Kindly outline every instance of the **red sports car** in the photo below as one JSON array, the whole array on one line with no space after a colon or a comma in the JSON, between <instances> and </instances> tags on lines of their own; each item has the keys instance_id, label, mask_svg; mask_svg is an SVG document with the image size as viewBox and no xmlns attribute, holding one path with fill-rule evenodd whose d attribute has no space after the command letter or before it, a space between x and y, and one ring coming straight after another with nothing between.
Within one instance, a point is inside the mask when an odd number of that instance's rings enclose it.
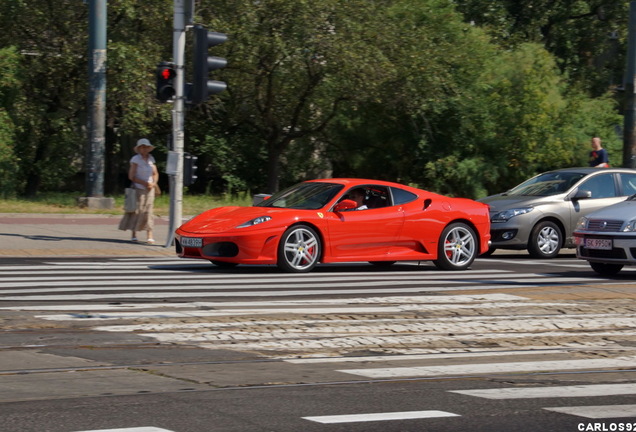
<instances>
[{"instance_id":1,"label":"red sports car","mask_svg":"<svg viewBox=\"0 0 636 432\"><path fill-rule=\"evenodd\" d=\"M276 264L286 272L309 272L319 262L325 263L366 261L379 265L389 265L397 261L417 261L432 260L440 269L463 270L469 267L477 256L489 250L490 227L488 206L469 199L451 198L400 184L382 181L358 179L324 179L303 182L275 194L253 207L222 207L209 210L191 219L176 230L176 251L180 257L206 259L219 266L228 267L240 264Z\"/></svg>"}]
</instances>

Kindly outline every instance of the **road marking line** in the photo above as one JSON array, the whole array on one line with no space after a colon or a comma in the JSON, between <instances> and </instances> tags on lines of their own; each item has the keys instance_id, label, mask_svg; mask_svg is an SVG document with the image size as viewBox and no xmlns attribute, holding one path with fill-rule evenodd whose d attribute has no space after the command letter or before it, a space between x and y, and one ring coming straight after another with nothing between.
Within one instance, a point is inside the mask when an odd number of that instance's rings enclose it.
<instances>
[{"instance_id":1,"label":"road marking line","mask_svg":"<svg viewBox=\"0 0 636 432\"><path fill-rule=\"evenodd\" d=\"M622 358L608 359L568 360L525 362L497 363L462 365L415 367L338 370L344 373L372 378L420 377L442 376L453 375L451 376L498 373L538 372L588 369L625 368L636 368L636 357L620 357Z\"/></svg>"},{"instance_id":2,"label":"road marking line","mask_svg":"<svg viewBox=\"0 0 636 432\"><path fill-rule=\"evenodd\" d=\"M462 352L456 353L428 354L408 354L400 355L396 354L392 355L361 357L306 358L298 359L285 359L284 361L288 363L299 364L330 363L365 362L386 362L395 361L422 360L439 359L485 357L519 355L551 354L560 353L568 353L572 351L564 349L547 349L545 350L527 350L505 351Z\"/></svg>"},{"instance_id":3,"label":"road marking line","mask_svg":"<svg viewBox=\"0 0 636 432\"><path fill-rule=\"evenodd\" d=\"M419 419L430 418L453 417L459 417L458 414L435 410L429 410L427 411L393 412L391 413L373 413L365 414L343 415L321 416L306 417L302 417L303 419L324 424L348 423L357 422L385 421L396 420Z\"/></svg>"},{"instance_id":4,"label":"road marking line","mask_svg":"<svg viewBox=\"0 0 636 432\"><path fill-rule=\"evenodd\" d=\"M542 408L546 410L592 419L617 418L636 418L636 405L606 405L602 406L588 406L566 407Z\"/></svg>"},{"instance_id":5,"label":"road marking line","mask_svg":"<svg viewBox=\"0 0 636 432\"><path fill-rule=\"evenodd\" d=\"M161 303L160 308L198 309L203 308L222 308L243 307L247 308L281 306L291 307L296 306L306 306L325 305L334 306L339 305L352 306L356 305L393 304L399 304L420 305L468 303L472 302L477 304L488 303L498 304L504 302L527 302L528 298L507 294L481 294L477 295L451 295L431 296L427 295L382 297L362 297L342 299L322 299L257 301L219 302ZM0 307L0 310L37 310L41 311L52 310L113 311L126 310L153 309L157 308L158 304L140 304L131 303L118 305L110 304L101 305L89 304L58 305L54 306L46 305L23 305L12 307Z\"/></svg>"},{"instance_id":6,"label":"road marking line","mask_svg":"<svg viewBox=\"0 0 636 432\"><path fill-rule=\"evenodd\" d=\"M410 305L390 306L354 306L316 307L310 308L306 307L255 309L233 309L225 308L213 311L196 311L186 310L178 311L120 312L119 311L87 313L79 307L66 306L63 310L82 310L80 318L85 319L130 319L154 317L169 318L180 318L189 316L210 317L217 317L239 315L299 314L315 315L320 314L360 314L383 313L403 313L415 311L420 312L446 310L452 308L453 310L464 309L476 310L481 309L502 309L520 306L527 306L527 304L508 304L490 305L473 304L469 305L424 305L414 306ZM53 320L65 320L79 317L75 314L71 313L63 315L39 315L38 318ZM567 303L543 303L541 307L569 306ZM615 320L617 324L624 323L624 316ZM11 309L16 310L21 310L19 306Z\"/></svg>"},{"instance_id":7,"label":"road marking line","mask_svg":"<svg viewBox=\"0 0 636 432\"><path fill-rule=\"evenodd\" d=\"M306 277L301 280L304 286L311 287L332 286L334 281L340 286L382 286L390 282L392 286L429 285L441 283L448 284L464 284L468 282L483 283L485 279L501 279L501 274L490 274L477 276L462 275L457 277L425 280L421 277L405 276L381 277L365 277L360 279L350 276ZM203 283L209 288L215 288L233 286L271 288L274 283L290 283L290 279L285 277L269 278L235 278L228 279L211 277L199 274L173 275L156 275L148 274L134 280L134 285L140 289L171 289L172 285L164 286L156 283L163 280L167 284L176 283L180 286ZM129 276L122 276L120 280L114 275L109 276L83 277L44 277L0 278L0 288L61 287L65 291L73 291L72 287L81 287L74 290L86 291L89 287L104 288L105 281L109 287L130 286L133 282ZM514 275L514 282L540 280L541 282L553 280L560 280L564 278L547 278L540 274L526 273ZM28 290L2 290L7 293L24 292L41 292L37 290ZM143 288L142 285L154 285L150 288ZM586 278L575 278L580 281L589 280ZM254 284L255 279L265 283ZM109 288L113 290L118 288Z\"/></svg>"},{"instance_id":8,"label":"road marking line","mask_svg":"<svg viewBox=\"0 0 636 432\"><path fill-rule=\"evenodd\" d=\"M636 394L636 383L625 383L621 384L599 384L549 387L525 388L503 388L493 389L459 390L449 392L488 399L495 399L499 400L508 399L525 399L548 398L587 397L603 396L626 395Z\"/></svg>"},{"instance_id":9,"label":"road marking line","mask_svg":"<svg viewBox=\"0 0 636 432\"><path fill-rule=\"evenodd\" d=\"M81 431L77 432L173 432L173 431L165 429L154 427L135 427L133 428L129 428L107 429L93 430Z\"/></svg>"}]
</instances>

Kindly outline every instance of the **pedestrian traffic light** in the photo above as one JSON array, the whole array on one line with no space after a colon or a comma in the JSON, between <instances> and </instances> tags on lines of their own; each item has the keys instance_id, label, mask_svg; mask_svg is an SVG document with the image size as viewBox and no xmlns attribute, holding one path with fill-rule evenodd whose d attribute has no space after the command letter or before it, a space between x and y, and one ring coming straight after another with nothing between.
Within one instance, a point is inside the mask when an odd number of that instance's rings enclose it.
<instances>
[{"instance_id":1,"label":"pedestrian traffic light","mask_svg":"<svg viewBox=\"0 0 636 432\"><path fill-rule=\"evenodd\" d=\"M183 185L185 186L189 186L195 182L198 178L196 174L197 168L198 168L196 164L198 159L198 157L188 153L184 153L183 168L184 166Z\"/></svg>"},{"instance_id":2,"label":"pedestrian traffic light","mask_svg":"<svg viewBox=\"0 0 636 432\"><path fill-rule=\"evenodd\" d=\"M166 62L162 62L157 66L156 77L156 96L159 101L163 102L167 102L173 98L175 94L175 85L176 71L173 63Z\"/></svg>"},{"instance_id":3,"label":"pedestrian traffic light","mask_svg":"<svg viewBox=\"0 0 636 432\"><path fill-rule=\"evenodd\" d=\"M194 34L194 52L193 65L194 73L191 97L191 103L195 104L199 104L205 101L209 95L217 94L225 90L227 87L226 83L221 81L209 80L209 72L223 68L227 65L227 60L220 57L209 56L208 53L209 48L223 43L227 40L227 35L222 33L210 32L204 27L200 25L193 26Z\"/></svg>"}]
</instances>

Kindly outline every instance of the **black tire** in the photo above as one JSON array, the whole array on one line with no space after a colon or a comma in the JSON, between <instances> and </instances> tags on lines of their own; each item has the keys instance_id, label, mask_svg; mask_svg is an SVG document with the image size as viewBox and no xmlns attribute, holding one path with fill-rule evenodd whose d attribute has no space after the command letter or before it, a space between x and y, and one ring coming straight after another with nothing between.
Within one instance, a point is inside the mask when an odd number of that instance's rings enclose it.
<instances>
[{"instance_id":1,"label":"black tire","mask_svg":"<svg viewBox=\"0 0 636 432\"><path fill-rule=\"evenodd\" d=\"M555 223L548 221L539 222L532 230L528 242L528 251L531 256L535 258L546 259L550 259L555 257L558 255L563 243L563 234L560 229Z\"/></svg>"},{"instance_id":2,"label":"black tire","mask_svg":"<svg viewBox=\"0 0 636 432\"><path fill-rule=\"evenodd\" d=\"M237 263L227 262L215 260L210 260L211 263L221 268L233 268L237 266L239 264Z\"/></svg>"},{"instance_id":3,"label":"black tire","mask_svg":"<svg viewBox=\"0 0 636 432\"><path fill-rule=\"evenodd\" d=\"M620 272L624 265L618 264L611 264L595 262L589 262L591 268L597 273L604 276L611 276L615 275Z\"/></svg>"},{"instance_id":4,"label":"black tire","mask_svg":"<svg viewBox=\"0 0 636 432\"><path fill-rule=\"evenodd\" d=\"M472 264L478 253L479 247L478 239L473 229L469 226L460 222L449 224L443 231L438 242L438 259L433 262L438 268L446 270L465 270Z\"/></svg>"},{"instance_id":5,"label":"black tire","mask_svg":"<svg viewBox=\"0 0 636 432\"><path fill-rule=\"evenodd\" d=\"M282 236L278 248L278 253L277 264L280 269L286 272L291 272L298 273L311 271L316 265L321 257L322 247L320 238L316 232L310 227L303 224L290 227Z\"/></svg>"}]
</instances>

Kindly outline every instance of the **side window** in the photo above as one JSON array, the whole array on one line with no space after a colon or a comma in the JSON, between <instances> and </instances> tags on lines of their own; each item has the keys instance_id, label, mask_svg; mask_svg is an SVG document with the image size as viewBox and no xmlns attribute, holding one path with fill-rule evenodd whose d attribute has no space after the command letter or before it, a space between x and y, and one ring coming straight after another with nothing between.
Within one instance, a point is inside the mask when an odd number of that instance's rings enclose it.
<instances>
[{"instance_id":1,"label":"side window","mask_svg":"<svg viewBox=\"0 0 636 432\"><path fill-rule=\"evenodd\" d=\"M598 175L591 178L583 183L579 188L581 190L588 190L592 193L591 198L603 198L616 197L617 194L614 181L613 174L608 173L606 174Z\"/></svg>"},{"instance_id":2,"label":"side window","mask_svg":"<svg viewBox=\"0 0 636 432\"><path fill-rule=\"evenodd\" d=\"M352 188L345 194L341 200L348 199L354 200L359 206L356 210L363 210L381 208L386 207L391 205L391 202L387 187L372 185L366 185L362 186L357 186Z\"/></svg>"},{"instance_id":3,"label":"side window","mask_svg":"<svg viewBox=\"0 0 636 432\"><path fill-rule=\"evenodd\" d=\"M414 201L417 197L417 195L399 188L391 187L391 191L395 205L405 204L409 202Z\"/></svg>"},{"instance_id":4,"label":"side window","mask_svg":"<svg viewBox=\"0 0 636 432\"><path fill-rule=\"evenodd\" d=\"M622 185L622 195L631 195L636 194L636 174L626 173L619 173Z\"/></svg>"}]
</instances>

